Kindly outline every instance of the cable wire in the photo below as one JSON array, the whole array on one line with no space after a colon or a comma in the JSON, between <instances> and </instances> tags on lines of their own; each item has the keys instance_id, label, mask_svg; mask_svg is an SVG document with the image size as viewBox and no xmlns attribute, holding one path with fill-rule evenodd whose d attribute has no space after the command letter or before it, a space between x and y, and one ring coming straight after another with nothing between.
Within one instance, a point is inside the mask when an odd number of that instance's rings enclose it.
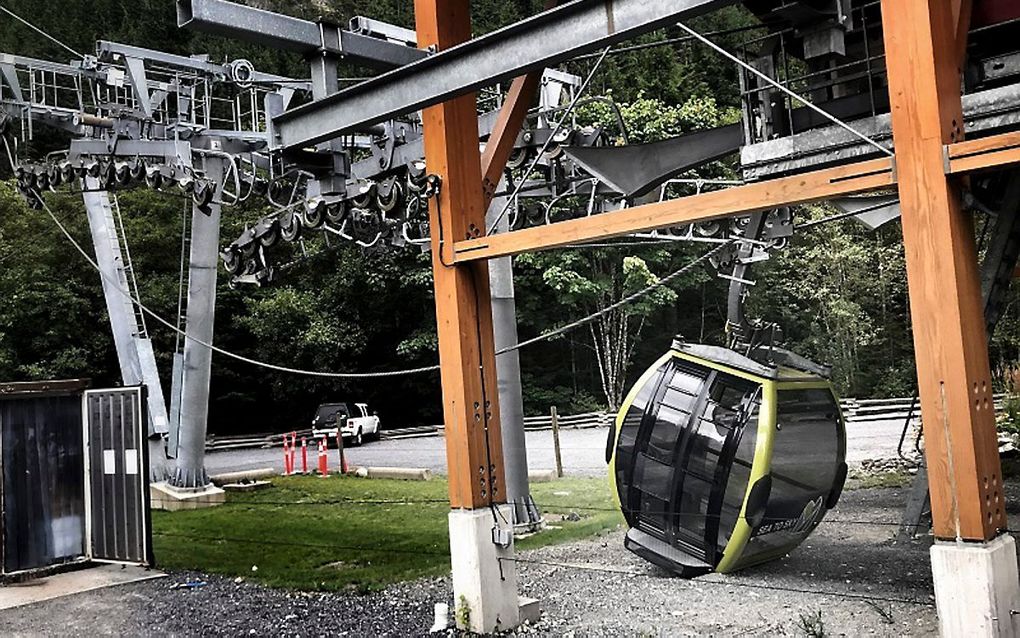
<instances>
[{"instance_id":1,"label":"cable wire","mask_svg":"<svg viewBox=\"0 0 1020 638\"><path fill-rule=\"evenodd\" d=\"M606 47L581 85L551 133L547 138L527 169L523 174L523 178L520 180L501 211L488 228L487 235L491 235L495 229L506 215L526 181L529 174L533 171L553 140L559 132L584 94L599 68L606 58L612 47Z\"/></svg>"},{"instance_id":2,"label":"cable wire","mask_svg":"<svg viewBox=\"0 0 1020 638\"><path fill-rule=\"evenodd\" d=\"M145 305L128 291L123 289L118 282L111 279L58 219L37 190L31 192L65 237L90 265L111 284L112 288L127 298L143 312L165 327L191 341L229 358L252 365L284 373L325 378L352 379L366 379L405 376L440 370L439 364L401 370L376 372L334 372L314 371L278 365L244 356L224 349L189 335ZM734 239L700 256L680 269L652 283L644 288L597 312L533 338L497 351L498 356L532 344L552 338L589 323L631 302L682 275L738 240Z\"/></svg>"},{"instance_id":3,"label":"cable wire","mask_svg":"<svg viewBox=\"0 0 1020 638\"><path fill-rule=\"evenodd\" d=\"M677 26L710 48L768 83L789 96L801 102L809 108L886 155L894 158L894 153L869 137L851 126L770 77L693 29L682 23L677 23Z\"/></svg>"},{"instance_id":4,"label":"cable wire","mask_svg":"<svg viewBox=\"0 0 1020 638\"><path fill-rule=\"evenodd\" d=\"M678 270L658 280L597 312L553 330L499 351L496 354L500 354L514 350L561 335L576 328L587 324L623 306L628 304L677 278L740 240L735 238L705 253Z\"/></svg>"},{"instance_id":5,"label":"cable wire","mask_svg":"<svg viewBox=\"0 0 1020 638\"><path fill-rule=\"evenodd\" d=\"M84 60L86 56L71 47L13 12L4 6L0 4L0 11L4 12L15 19L39 34L63 48L79 58Z\"/></svg>"},{"instance_id":6,"label":"cable wire","mask_svg":"<svg viewBox=\"0 0 1020 638\"><path fill-rule=\"evenodd\" d=\"M312 371L273 364L240 355L193 337L150 309L101 269L97 263L83 248L54 214L37 191L32 192L60 230L75 248L100 275L107 280L111 287L131 301L143 312L165 327L183 336L184 338L224 356L249 364L281 372L318 377L348 379L377 378L410 375L438 370L439 366L435 365L396 371L347 373Z\"/></svg>"},{"instance_id":7,"label":"cable wire","mask_svg":"<svg viewBox=\"0 0 1020 638\"><path fill-rule=\"evenodd\" d=\"M847 218L855 217L864 214L899 204L899 199L893 201L883 202L865 207L855 211L849 211L795 225L795 229L802 230Z\"/></svg>"}]
</instances>

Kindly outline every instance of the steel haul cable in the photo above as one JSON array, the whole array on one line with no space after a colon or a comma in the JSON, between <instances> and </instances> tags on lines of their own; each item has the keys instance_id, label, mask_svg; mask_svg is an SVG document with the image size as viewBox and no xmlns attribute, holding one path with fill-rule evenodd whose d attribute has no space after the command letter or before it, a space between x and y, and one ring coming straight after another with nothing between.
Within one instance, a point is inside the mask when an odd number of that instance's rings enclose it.
<instances>
[{"instance_id":1,"label":"steel haul cable","mask_svg":"<svg viewBox=\"0 0 1020 638\"><path fill-rule=\"evenodd\" d=\"M433 365L394 371L376 372L331 372L304 370L257 360L224 349L191 336L146 306L102 271L97 263L68 231L49 207L40 193L33 189L32 194L65 237L90 265L101 274L116 291L127 298L143 312L165 327L191 341L229 358L252 365L290 374L327 378L350 379L363 379L405 376L440 370L440 365ZM593 321L604 315L632 302L684 274L738 240L734 239L705 253L678 270L650 284L644 288L593 314L510 347L499 350L496 354L501 355L563 334Z\"/></svg>"},{"instance_id":2,"label":"steel haul cable","mask_svg":"<svg viewBox=\"0 0 1020 638\"><path fill-rule=\"evenodd\" d=\"M16 14L4 6L0 4L0 10L44 37L48 39L71 53L79 58L84 60L86 56L72 48L68 45Z\"/></svg>"}]
</instances>

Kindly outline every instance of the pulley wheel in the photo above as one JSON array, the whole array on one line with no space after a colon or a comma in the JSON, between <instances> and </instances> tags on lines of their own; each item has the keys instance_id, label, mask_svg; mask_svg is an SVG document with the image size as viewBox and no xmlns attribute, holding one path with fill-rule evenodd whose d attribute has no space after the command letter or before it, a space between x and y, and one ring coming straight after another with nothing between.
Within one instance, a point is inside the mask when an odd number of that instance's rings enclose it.
<instances>
[{"instance_id":1,"label":"pulley wheel","mask_svg":"<svg viewBox=\"0 0 1020 638\"><path fill-rule=\"evenodd\" d=\"M304 226L310 229L317 229L321 227L325 221L325 215L326 205L321 199L307 204L304 211L303 222Z\"/></svg>"},{"instance_id":2,"label":"pulley wheel","mask_svg":"<svg viewBox=\"0 0 1020 638\"><path fill-rule=\"evenodd\" d=\"M211 183L205 182L196 182L192 193L192 197L195 204L201 208L206 208L211 204L215 193L215 188Z\"/></svg>"},{"instance_id":3,"label":"pulley wheel","mask_svg":"<svg viewBox=\"0 0 1020 638\"><path fill-rule=\"evenodd\" d=\"M289 210L281 218L279 224L281 236L286 242L294 242L301 238L302 230L302 223L300 217Z\"/></svg>"},{"instance_id":4,"label":"pulley wheel","mask_svg":"<svg viewBox=\"0 0 1020 638\"><path fill-rule=\"evenodd\" d=\"M224 262L224 266L228 273L232 275L236 275L240 272L243 262L241 252L236 248L232 246L221 255Z\"/></svg>"},{"instance_id":5,"label":"pulley wheel","mask_svg":"<svg viewBox=\"0 0 1020 638\"><path fill-rule=\"evenodd\" d=\"M146 174L145 181L148 187L155 190L159 190L164 184L164 178L162 174L158 169L155 169L150 171Z\"/></svg>"},{"instance_id":6,"label":"pulley wheel","mask_svg":"<svg viewBox=\"0 0 1020 638\"><path fill-rule=\"evenodd\" d=\"M258 237L258 240L263 247L270 248L274 246L279 242L280 236L280 229L278 224L274 222L268 226L265 232Z\"/></svg>"},{"instance_id":7,"label":"pulley wheel","mask_svg":"<svg viewBox=\"0 0 1020 638\"><path fill-rule=\"evenodd\" d=\"M63 182L63 175L59 167L54 165L49 167L47 170L47 174L50 185L53 189L59 187Z\"/></svg>"},{"instance_id":8,"label":"pulley wheel","mask_svg":"<svg viewBox=\"0 0 1020 638\"><path fill-rule=\"evenodd\" d=\"M325 213L326 219L333 224L341 224L344 220L346 218L347 210L345 202L341 201L327 205Z\"/></svg>"},{"instance_id":9,"label":"pulley wheel","mask_svg":"<svg viewBox=\"0 0 1020 638\"><path fill-rule=\"evenodd\" d=\"M402 189L399 183L395 182L391 185L388 193L384 194L380 191L377 192L377 198L380 209L385 213L391 212L398 207L401 202L403 196Z\"/></svg>"}]
</instances>

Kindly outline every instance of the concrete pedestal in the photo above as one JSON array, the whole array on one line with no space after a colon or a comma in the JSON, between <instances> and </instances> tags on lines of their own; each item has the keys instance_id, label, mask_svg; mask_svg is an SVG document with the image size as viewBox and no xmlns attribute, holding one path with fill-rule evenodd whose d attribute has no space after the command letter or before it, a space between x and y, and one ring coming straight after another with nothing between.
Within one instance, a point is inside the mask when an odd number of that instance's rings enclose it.
<instances>
[{"instance_id":1,"label":"concrete pedestal","mask_svg":"<svg viewBox=\"0 0 1020 638\"><path fill-rule=\"evenodd\" d=\"M217 506L225 503L226 498L224 490L211 484L198 488L181 488L175 487L166 482L150 484L150 502L151 508L157 510L176 511L192 509L199 509Z\"/></svg>"},{"instance_id":2,"label":"concrete pedestal","mask_svg":"<svg viewBox=\"0 0 1020 638\"><path fill-rule=\"evenodd\" d=\"M1020 577L1018 573L1016 544L1012 536L1004 535L988 543L938 542L931 549L931 560L941 637L946 638L1012 637L1020 635L1020 616L1013 615L1013 610L1020 611Z\"/></svg>"},{"instance_id":3,"label":"concrete pedestal","mask_svg":"<svg viewBox=\"0 0 1020 638\"><path fill-rule=\"evenodd\" d=\"M501 559L514 559L512 520L513 513L510 505L497 506L501 517L489 509L452 511L449 515L450 542L455 613L458 628L484 634L516 627L520 623L516 562ZM500 547L493 542L493 527L498 527L504 537L509 539L509 547Z\"/></svg>"}]
</instances>

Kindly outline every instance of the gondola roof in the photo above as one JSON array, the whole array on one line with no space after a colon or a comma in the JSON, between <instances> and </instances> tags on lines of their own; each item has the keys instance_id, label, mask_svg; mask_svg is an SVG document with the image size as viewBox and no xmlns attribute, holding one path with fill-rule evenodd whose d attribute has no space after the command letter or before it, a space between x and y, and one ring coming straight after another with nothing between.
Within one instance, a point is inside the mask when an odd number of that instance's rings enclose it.
<instances>
[{"instance_id":1,"label":"gondola roof","mask_svg":"<svg viewBox=\"0 0 1020 638\"><path fill-rule=\"evenodd\" d=\"M778 381L801 381L821 378L828 379L832 370L827 366L822 366L782 348L760 348L753 352L754 357L744 355L731 349L711 345L686 343L678 337L672 344L672 350L697 358L708 360L721 365L767 379Z\"/></svg>"}]
</instances>

